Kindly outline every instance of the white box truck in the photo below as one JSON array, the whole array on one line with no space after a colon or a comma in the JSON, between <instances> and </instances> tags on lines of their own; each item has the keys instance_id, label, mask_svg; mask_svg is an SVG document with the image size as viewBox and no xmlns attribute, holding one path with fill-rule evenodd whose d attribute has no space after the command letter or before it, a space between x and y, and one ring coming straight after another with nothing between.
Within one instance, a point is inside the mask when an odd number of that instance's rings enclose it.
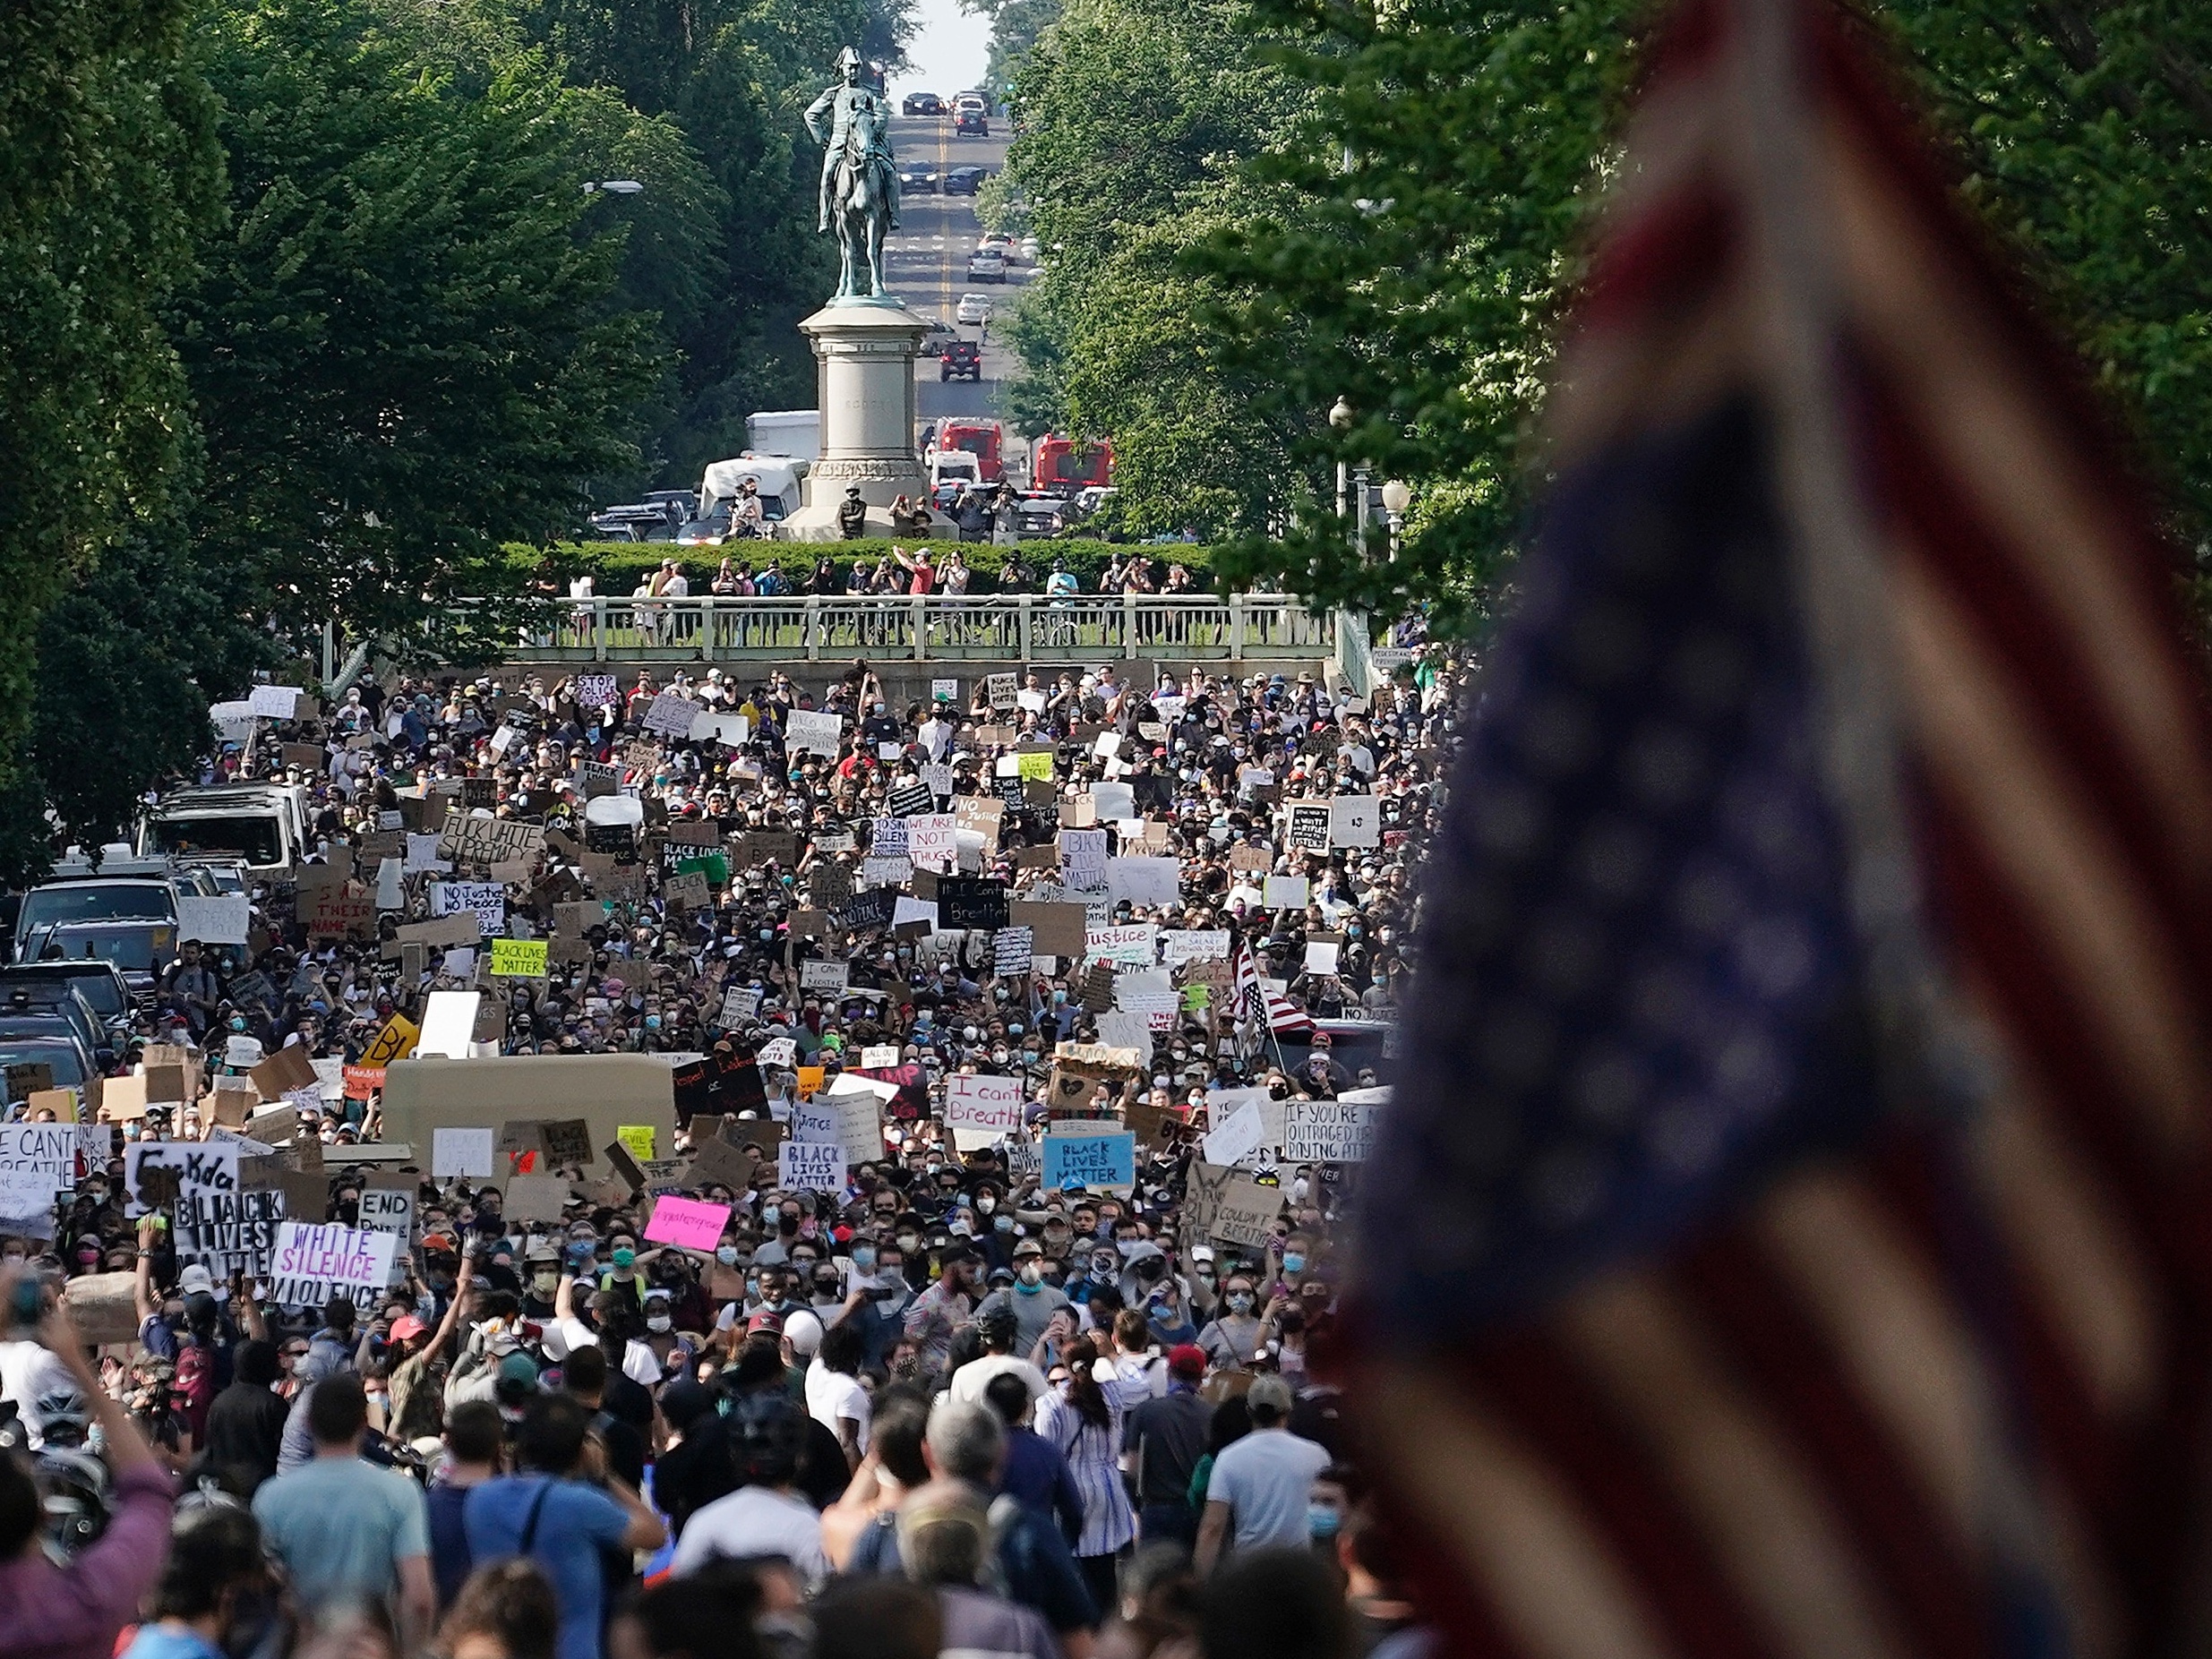
<instances>
[{"instance_id":1,"label":"white box truck","mask_svg":"<svg viewBox=\"0 0 2212 1659\"><path fill-rule=\"evenodd\" d=\"M747 417L750 450L758 454L793 457L810 461L821 458L821 423L818 409L800 410L756 412Z\"/></svg>"}]
</instances>

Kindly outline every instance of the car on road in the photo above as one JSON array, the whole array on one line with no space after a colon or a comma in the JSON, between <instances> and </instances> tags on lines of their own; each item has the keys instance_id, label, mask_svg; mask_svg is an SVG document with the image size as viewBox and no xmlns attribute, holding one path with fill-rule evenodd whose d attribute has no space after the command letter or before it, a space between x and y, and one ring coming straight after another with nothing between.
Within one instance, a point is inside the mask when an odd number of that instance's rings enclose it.
<instances>
[{"instance_id":1,"label":"car on road","mask_svg":"<svg viewBox=\"0 0 2212 1659\"><path fill-rule=\"evenodd\" d=\"M902 101L902 115L908 116L940 116L946 113L946 104L941 97L932 92L920 91L908 93Z\"/></svg>"},{"instance_id":2,"label":"car on road","mask_svg":"<svg viewBox=\"0 0 2212 1659\"><path fill-rule=\"evenodd\" d=\"M979 191L982 184L990 175L989 169L980 166L966 165L947 169L942 178L944 193L975 195Z\"/></svg>"},{"instance_id":3,"label":"car on road","mask_svg":"<svg viewBox=\"0 0 2212 1659\"><path fill-rule=\"evenodd\" d=\"M956 311L956 321L965 324L986 324L990 319L990 306L988 298L982 294L965 294L958 302Z\"/></svg>"},{"instance_id":4,"label":"car on road","mask_svg":"<svg viewBox=\"0 0 2212 1659\"><path fill-rule=\"evenodd\" d=\"M677 544L687 546L721 546L730 538L733 526L731 504L726 500L715 503L706 514L685 524L676 536Z\"/></svg>"},{"instance_id":5,"label":"car on road","mask_svg":"<svg viewBox=\"0 0 2212 1659\"><path fill-rule=\"evenodd\" d=\"M1021 498L1016 505L1019 534L1024 537L1048 537L1061 534L1070 522L1069 503L1059 496L1030 492Z\"/></svg>"},{"instance_id":6,"label":"car on road","mask_svg":"<svg viewBox=\"0 0 2212 1659\"><path fill-rule=\"evenodd\" d=\"M986 115L981 109L973 111L962 111L956 115L954 131L956 137L987 138L989 134L989 123Z\"/></svg>"},{"instance_id":7,"label":"car on road","mask_svg":"<svg viewBox=\"0 0 2212 1659\"><path fill-rule=\"evenodd\" d=\"M133 996L119 971L105 959L51 961L0 967L0 996L9 996L19 988L26 991L34 1004L56 997L64 991L73 992L91 1011L104 1029L121 1032L128 1030L133 1007Z\"/></svg>"},{"instance_id":8,"label":"car on road","mask_svg":"<svg viewBox=\"0 0 2212 1659\"><path fill-rule=\"evenodd\" d=\"M948 344L940 355L940 382L960 378L980 382L982 376L982 356L981 345L976 341L962 339Z\"/></svg>"},{"instance_id":9,"label":"car on road","mask_svg":"<svg viewBox=\"0 0 2212 1659\"><path fill-rule=\"evenodd\" d=\"M916 165L908 165L900 168L900 181L902 191L910 193L937 193L940 187L939 176L934 169Z\"/></svg>"},{"instance_id":10,"label":"car on road","mask_svg":"<svg viewBox=\"0 0 2212 1659\"><path fill-rule=\"evenodd\" d=\"M969 257L967 262L967 278L972 281L1005 283L1007 278L1007 266L1003 253L996 248L977 249Z\"/></svg>"}]
</instances>

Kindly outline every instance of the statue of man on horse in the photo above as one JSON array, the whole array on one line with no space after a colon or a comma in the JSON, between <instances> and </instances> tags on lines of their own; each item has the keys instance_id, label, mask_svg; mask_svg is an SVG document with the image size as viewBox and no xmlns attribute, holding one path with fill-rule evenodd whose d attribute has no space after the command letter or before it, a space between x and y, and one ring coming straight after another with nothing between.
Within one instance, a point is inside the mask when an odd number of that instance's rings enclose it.
<instances>
[{"instance_id":1,"label":"statue of man on horse","mask_svg":"<svg viewBox=\"0 0 2212 1659\"><path fill-rule=\"evenodd\" d=\"M848 46L839 55L840 83L825 90L803 114L809 133L826 147L819 188L819 231L836 233L841 258L841 278L835 298L880 298L887 295L881 256L887 229L898 227L899 180L888 135L890 111L884 95L866 81L866 66L858 51Z\"/></svg>"}]
</instances>

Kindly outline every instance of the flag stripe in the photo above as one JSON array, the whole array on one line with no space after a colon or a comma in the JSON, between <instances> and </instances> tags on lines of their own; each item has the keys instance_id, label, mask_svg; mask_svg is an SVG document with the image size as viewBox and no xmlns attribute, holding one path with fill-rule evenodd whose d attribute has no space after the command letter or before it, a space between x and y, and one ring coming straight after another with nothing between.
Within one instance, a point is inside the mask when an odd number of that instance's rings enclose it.
<instances>
[{"instance_id":1,"label":"flag stripe","mask_svg":"<svg viewBox=\"0 0 2212 1659\"><path fill-rule=\"evenodd\" d=\"M2016 309L1966 265L1955 239L1934 228L1951 216L1917 197L1913 177L1885 153L1883 124L1851 105L1829 147L1854 323L1916 411L1932 454L1943 458L1964 500L2000 531L2018 572L2081 642L2077 697L2091 699L2142 782L2158 791L2170 849L2200 894L2211 873L2202 860L2212 838L2212 778L2205 719L2173 628L2171 595L2160 590L2173 565L2112 507L2127 494L2100 475L2078 432L2062 432L2047 409L2054 385L2048 365L2022 360L2019 329L1999 336L1999 321Z\"/></svg>"},{"instance_id":2,"label":"flag stripe","mask_svg":"<svg viewBox=\"0 0 2212 1659\"><path fill-rule=\"evenodd\" d=\"M2192 1006L2187 973L2129 865L2117 853L2093 802L2081 799L2057 774L2036 733L2026 727L1977 631L1916 560L1907 556L1895 566L1893 589L1913 732L1940 777L2014 887L2015 901L2037 920L2039 943L2067 972L2076 1011L2091 1017L2137 1122L2169 1153L2197 1150L2203 1143L2203 1114L2212 1074L2202 1009Z\"/></svg>"},{"instance_id":3,"label":"flag stripe","mask_svg":"<svg viewBox=\"0 0 2212 1659\"><path fill-rule=\"evenodd\" d=\"M1777 1652L1792 1659L1872 1659L1911 1651L1860 1575L1858 1561L1818 1481L1777 1428L1767 1407L1730 1374L1693 1309L1649 1274L1612 1279L1576 1293L1560 1311L1560 1326L1574 1355L1649 1447L1683 1504L1696 1518L1740 1602L1756 1615Z\"/></svg>"},{"instance_id":4,"label":"flag stripe","mask_svg":"<svg viewBox=\"0 0 2212 1659\"><path fill-rule=\"evenodd\" d=\"M1544 1331L1530 1331L1501 1342L1485 1355L1481 1373L1501 1412L1530 1443L1542 1446L1558 1475L1572 1488L1609 1549L1642 1587L1652 1612L1681 1651L1706 1659L1758 1659L1769 1650L1746 1621L1725 1576L1708 1552L1694 1517L1679 1504L1664 1474L1569 1355Z\"/></svg>"},{"instance_id":5,"label":"flag stripe","mask_svg":"<svg viewBox=\"0 0 2212 1659\"><path fill-rule=\"evenodd\" d=\"M1919 1653L1968 1655L1980 1651L1986 1638L1968 1539L1928 1495L1929 1480L1896 1434L1877 1420L1834 1338L1813 1319L1765 1240L1735 1230L1688 1254L1676 1274L1704 1321L1728 1346L1732 1360L1771 1408L1804 1460L1824 1485L1866 1578L1881 1586L1894 1615Z\"/></svg>"},{"instance_id":6,"label":"flag stripe","mask_svg":"<svg viewBox=\"0 0 2212 1659\"><path fill-rule=\"evenodd\" d=\"M1479 1584L1491 1614L1532 1659L1665 1659L1690 1652L1670 1645L1646 1610L1639 1588L1596 1538L1542 1448L1527 1443L1484 1409L1479 1393L1441 1381L1428 1372L1392 1366L1370 1374L1368 1433L1389 1454L1405 1491L1453 1552L1462 1572Z\"/></svg>"}]
</instances>

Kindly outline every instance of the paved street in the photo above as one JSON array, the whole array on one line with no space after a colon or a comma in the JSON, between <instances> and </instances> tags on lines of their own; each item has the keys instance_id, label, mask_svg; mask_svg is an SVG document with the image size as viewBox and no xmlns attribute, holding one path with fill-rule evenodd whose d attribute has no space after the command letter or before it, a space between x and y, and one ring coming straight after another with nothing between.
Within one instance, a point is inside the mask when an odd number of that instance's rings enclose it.
<instances>
[{"instance_id":1,"label":"paved street","mask_svg":"<svg viewBox=\"0 0 2212 1659\"><path fill-rule=\"evenodd\" d=\"M903 200L902 227L887 244L887 273L896 290L917 312L951 323L961 295L972 291L988 294L995 307L1021 292L1019 283L969 285L965 262L981 235L972 196L908 192ZM985 340L982 381L940 381L939 363L931 357L917 364L917 408L923 422L948 415L1003 415L1003 387L1016 371L1014 358L998 346L991 329L964 326L961 334ZM938 170L978 164L997 172L1003 167L1008 141L1004 124L996 122L989 139L957 139L949 118L898 117L893 122L892 142L902 166L922 164Z\"/></svg>"}]
</instances>

